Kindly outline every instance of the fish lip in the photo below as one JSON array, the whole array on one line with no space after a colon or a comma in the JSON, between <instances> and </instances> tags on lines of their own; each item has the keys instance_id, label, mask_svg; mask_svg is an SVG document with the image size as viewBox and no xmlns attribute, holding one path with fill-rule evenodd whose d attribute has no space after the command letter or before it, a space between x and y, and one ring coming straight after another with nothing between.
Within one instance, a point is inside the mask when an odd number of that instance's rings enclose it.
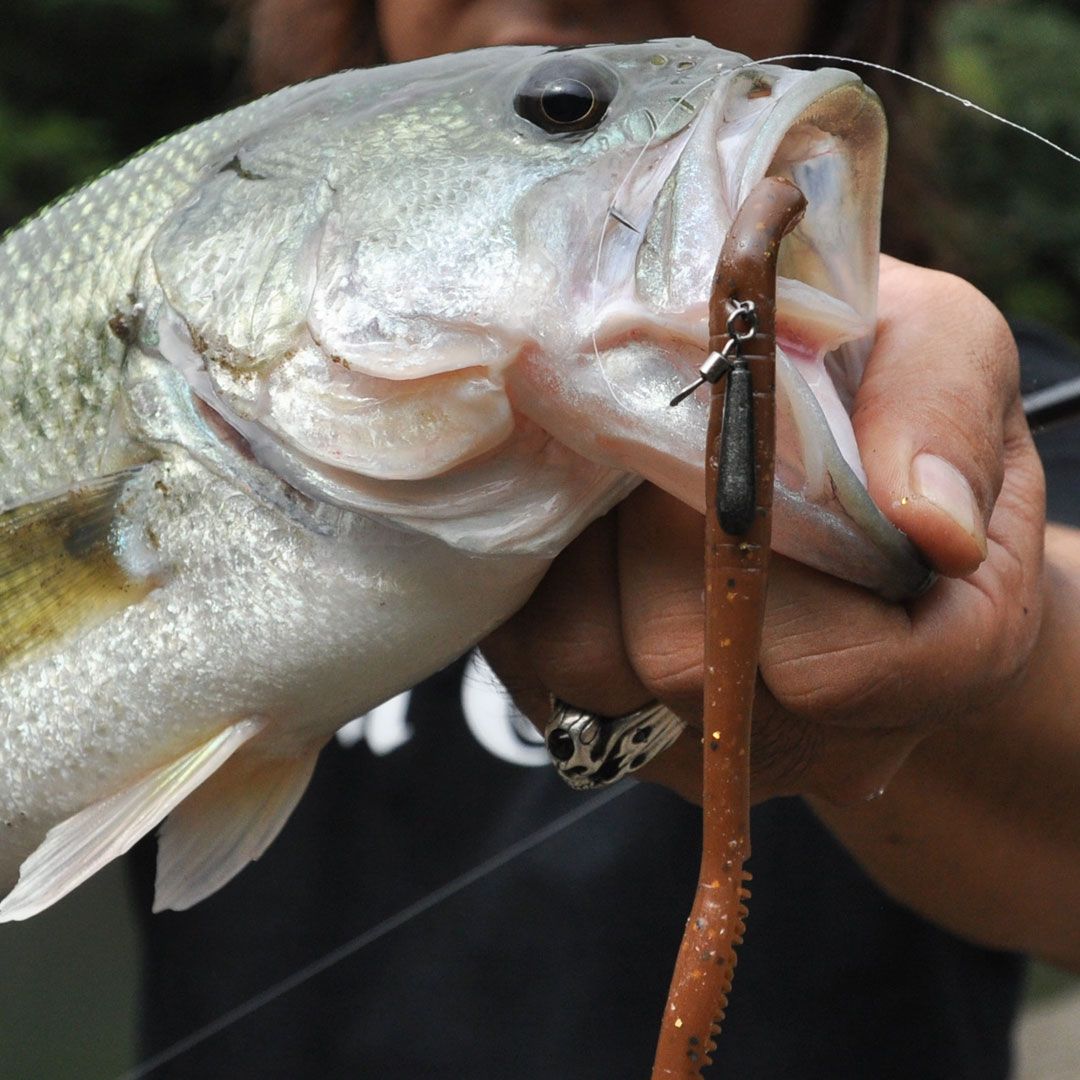
<instances>
[{"instance_id":1,"label":"fish lip","mask_svg":"<svg viewBox=\"0 0 1080 1080\"><path fill-rule=\"evenodd\" d=\"M784 176L805 192L808 202L806 213L786 240L781 262L801 235L816 243L828 279L817 283L826 292L847 304L872 326L875 319L883 180L887 137L882 108L876 95L853 73L829 67L805 72L762 65L747 69L746 74L773 77L780 90L778 101L745 149L733 206L739 206L758 182L766 176ZM827 137L825 143L814 144L812 156L792 156L784 151L802 131L811 129ZM837 216L836 197L852 201L855 212ZM841 247L825 250L829 232L841 233ZM830 154L827 139L842 140L844 154Z\"/></svg>"},{"instance_id":2,"label":"fish lip","mask_svg":"<svg viewBox=\"0 0 1080 1080\"><path fill-rule=\"evenodd\" d=\"M783 244L779 276L784 277L784 262L795 263L794 250L810 251L819 264L814 275L792 275L849 306L870 332L876 315L881 179L884 169L884 124L877 98L854 74L833 68L808 72L749 62L723 73L690 125L691 135L680 144L647 206L621 205L639 235L633 278L622 295L613 297L615 310L632 298L666 328L680 327L680 335L708 348L707 306L715 261L736 210L760 179L772 175L785 176L807 193L811 202L805 217ZM843 142L842 154L821 154L821 144L810 146L814 158L836 162L835 169L816 169L791 149L800 132L821 124L823 135ZM843 228L832 213L838 198L853 204L856 226ZM686 187L708 185L712 197L685 196ZM822 187L834 186L830 203L821 204ZM602 337L606 310L598 311L597 337ZM844 175L846 161L853 160L851 183ZM756 86L768 86L768 94L754 94ZM779 317L783 320L784 304L781 288ZM830 242L831 234L840 234L840 244ZM755 96L775 99L758 103Z\"/></svg>"},{"instance_id":3,"label":"fish lip","mask_svg":"<svg viewBox=\"0 0 1080 1080\"><path fill-rule=\"evenodd\" d=\"M881 205L886 144L884 118L878 99L853 73L830 68L809 72L749 62L729 72L694 124L698 130L680 150L679 159L657 195L641 242L635 276L636 295L642 295L643 264L650 255L672 276L645 301L656 327L707 352L709 339L708 309L715 262L737 209L765 176L780 176L794 183L809 198L806 213L782 242L777 272L777 335L779 346L798 344L825 352L828 373L848 419L872 342L876 318ZM679 189L689 182L710 176L716 196L696 209ZM842 450L858 475L863 471L852 437ZM690 267L679 280L679 265Z\"/></svg>"},{"instance_id":4,"label":"fish lip","mask_svg":"<svg viewBox=\"0 0 1080 1080\"><path fill-rule=\"evenodd\" d=\"M776 103L743 150L733 206L740 206L764 177L783 177L799 188L807 198L806 211L783 241L777 266L777 387L784 390L805 450L808 428L822 425L833 443L820 454L816 472L803 471L804 493L815 500L826 495L829 486L852 518L875 509L863 496L867 478L850 420L875 328L886 135L883 112L877 98L853 73L827 68L807 73L761 66L742 73L767 96L777 95ZM783 476L783 454L777 453L778 476ZM801 353L808 367L794 359Z\"/></svg>"},{"instance_id":5,"label":"fish lip","mask_svg":"<svg viewBox=\"0 0 1080 1080\"><path fill-rule=\"evenodd\" d=\"M777 379L799 382L807 400L802 420L825 427L829 440L822 450L822 490L811 497L821 510L831 505L838 514L838 530L855 529L869 544L852 546L853 563L844 565L844 575L894 601L919 595L935 581L933 571L906 535L888 520L869 495L860 453L850 422L855 397L873 341L876 324L881 215L887 132L879 99L855 74L827 67L807 74L763 65L757 70L793 81L747 148L735 203L736 207L765 176L787 177L808 196L807 212L781 245L778 269L777 316ZM846 447L824 399L803 376L798 364L783 354L785 328L784 277L803 282L846 305L856 316L850 338L838 340L824 355L823 364L844 414L840 419L850 443ZM774 534L774 547L833 574L837 567L805 556L806 546L798 532L788 534L789 520L780 515ZM777 455L777 496L805 502L806 492L783 490L779 448ZM799 153L800 139L808 139L813 153ZM836 142L843 143L841 153L832 152ZM789 408L794 408L795 394L789 392Z\"/></svg>"}]
</instances>

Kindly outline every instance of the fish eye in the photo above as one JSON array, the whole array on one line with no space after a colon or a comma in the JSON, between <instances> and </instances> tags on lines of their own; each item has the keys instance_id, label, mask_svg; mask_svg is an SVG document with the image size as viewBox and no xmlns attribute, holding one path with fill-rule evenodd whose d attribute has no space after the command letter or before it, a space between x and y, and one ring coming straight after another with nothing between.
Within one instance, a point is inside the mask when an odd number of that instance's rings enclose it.
<instances>
[{"instance_id":1,"label":"fish eye","mask_svg":"<svg viewBox=\"0 0 1080 1080\"><path fill-rule=\"evenodd\" d=\"M597 63L580 58L557 57L540 64L522 84L514 98L514 108L518 115L551 134L579 132L595 128L603 118L617 91L617 79L613 72Z\"/></svg>"}]
</instances>

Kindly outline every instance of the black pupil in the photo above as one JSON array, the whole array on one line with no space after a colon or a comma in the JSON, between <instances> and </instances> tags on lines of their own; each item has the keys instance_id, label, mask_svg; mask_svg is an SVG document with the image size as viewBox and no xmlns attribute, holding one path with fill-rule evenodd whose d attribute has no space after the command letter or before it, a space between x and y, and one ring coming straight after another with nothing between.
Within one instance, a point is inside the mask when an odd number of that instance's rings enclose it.
<instances>
[{"instance_id":1,"label":"black pupil","mask_svg":"<svg viewBox=\"0 0 1080 1080\"><path fill-rule=\"evenodd\" d=\"M541 99L541 109L556 124L571 124L579 122L586 117L594 106L595 100L592 90L584 83L576 79L566 78L551 84L543 93Z\"/></svg>"}]
</instances>

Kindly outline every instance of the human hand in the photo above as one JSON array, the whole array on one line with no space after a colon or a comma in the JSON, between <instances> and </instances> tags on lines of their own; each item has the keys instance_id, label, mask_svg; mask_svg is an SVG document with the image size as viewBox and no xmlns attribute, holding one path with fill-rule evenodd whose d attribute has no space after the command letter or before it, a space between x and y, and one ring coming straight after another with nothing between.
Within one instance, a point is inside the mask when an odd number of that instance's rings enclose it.
<instances>
[{"instance_id":1,"label":"human hand","mask_svg":"<svg viewBox=\"0 0 1080 1080\"><path fill-rule=\"evenodd\" d=\"M882 258L878 336L855 405L853 422L873 498L944 576L926 595L901 606L776 555L772 563L753 732L752 793L755 800L803 792L840 804L871 796L885 786L917 744L943 726L977 718L1024 671L1039 627L1044 484L1019 401L1015 346L1000 314L976 290L956 278ZM484 651L524 712L540 727L549 719L550 694L603 715L620 715L656 698L692 725L678 743L638 774L699 800L703 627L703 522L699 514L646 484L562 553L526 607L484 643Z\"/></svg>"}]
</instances>

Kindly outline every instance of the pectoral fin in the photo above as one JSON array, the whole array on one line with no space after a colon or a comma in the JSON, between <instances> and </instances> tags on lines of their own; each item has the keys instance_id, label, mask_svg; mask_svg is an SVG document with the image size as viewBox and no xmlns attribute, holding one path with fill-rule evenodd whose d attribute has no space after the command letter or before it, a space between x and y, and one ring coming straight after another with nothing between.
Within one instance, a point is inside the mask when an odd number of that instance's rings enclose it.
<instances>
[{"instance_id":1,"label":"pectoral fin","mask_svg":"<svg viewBox=\"0 0 1080 1080\"><path fill-rule=\"evenodd\" d=\"M145 596L159 581L130 574L120 563L113 531L117 501L134 472L128 470L92 481L42 501L17 506L0 513L0 667L41 648L77 629L90 627Z\"/></svg>"},{"instance_id":2,"label":"pectoral fin","mask_svg":"<svg viewBox=\"0 0 1080 1080\"><path fill-rule=\"evenodd\" d=\"M160 831L153 911L184 910L218 890L250 862L258 858L278 834L307 787L322 741L291 757L270 757L254 746L235 756L172 812Z\"/></svg>"},{"instance_id":3,"label":"pectoral fin","mask_svg":"<svg viewBox=\"0 0 1080 1080\"><path fill-rule=\"evenodd\" d=\"M128 787L84 809L50 829L41 845L22 863L18 884L0 905L0 922L24 919L44 910L135 844L228 759L240 747L263 728L263 720L245 720L225 728L202 745L143 776Z\"/></svg>"}]
</instances>

